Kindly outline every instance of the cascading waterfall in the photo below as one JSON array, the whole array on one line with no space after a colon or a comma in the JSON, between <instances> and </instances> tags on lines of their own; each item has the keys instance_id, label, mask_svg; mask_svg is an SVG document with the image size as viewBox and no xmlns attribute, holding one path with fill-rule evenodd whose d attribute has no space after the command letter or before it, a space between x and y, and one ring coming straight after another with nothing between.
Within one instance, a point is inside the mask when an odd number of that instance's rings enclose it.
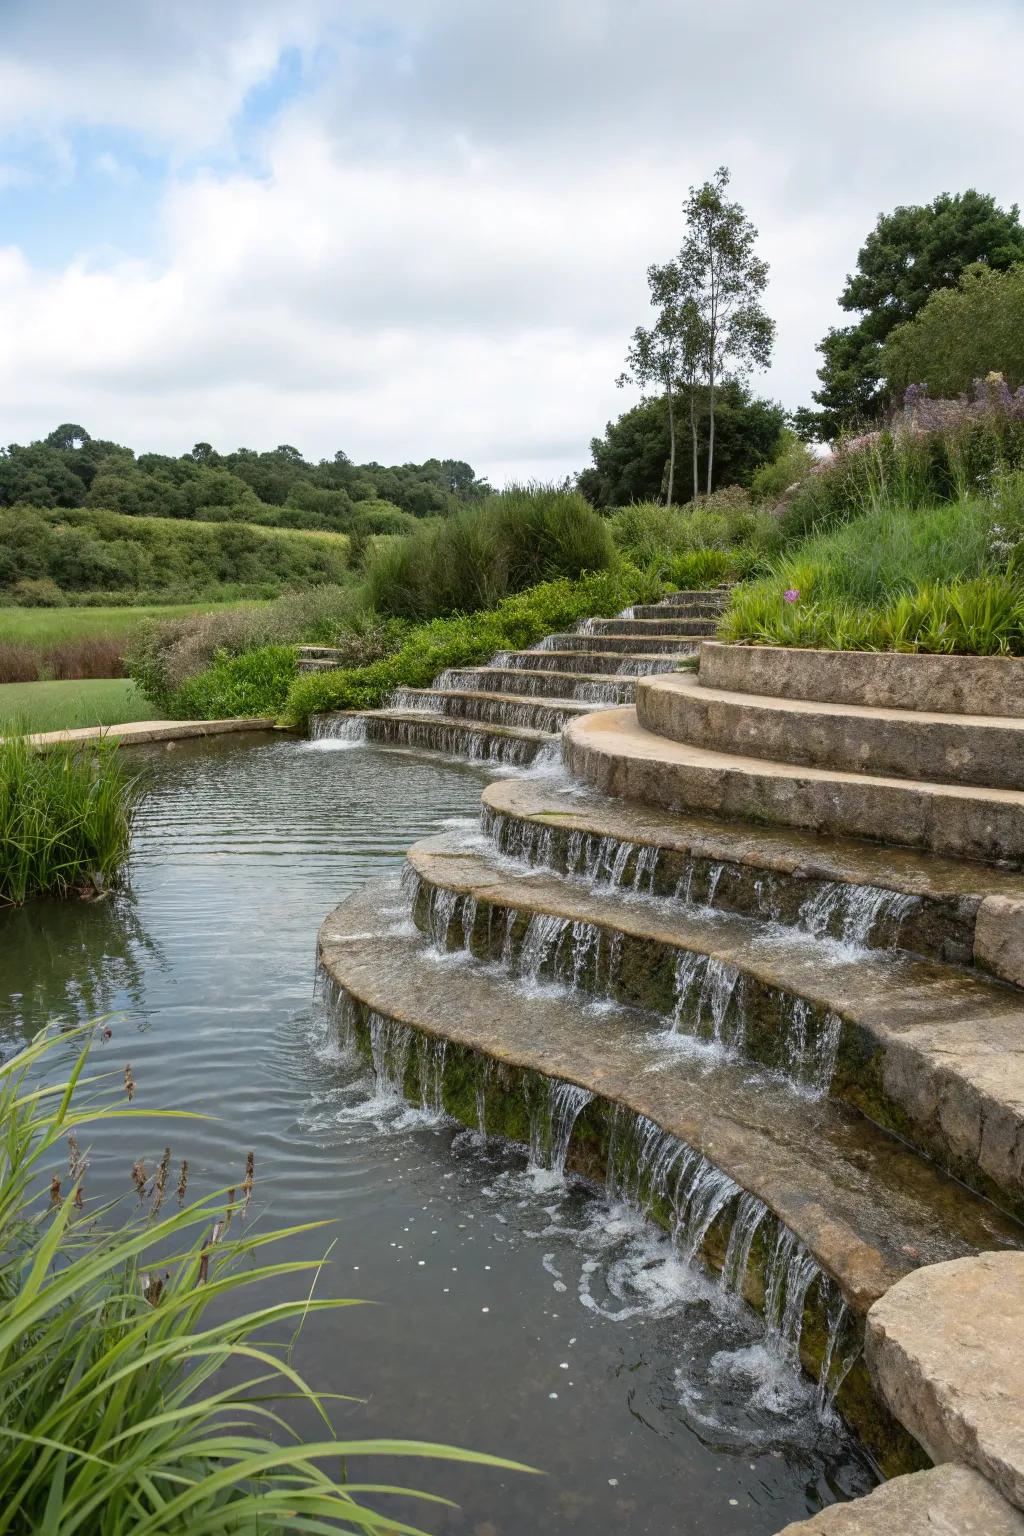
<instances>
[{"instance_id":1,"label":"cascading waterfall","mask_svg":"<svg viewBox=\"0 0 1024 1536\"><path fill-rule=\"evenodd\" d=\"M823 1016L816 1015L805 999L793 997L789 1005L789 1026L785 1034L786 1058L784 1070L789 1081L813 1097L823 1097L828 1091L835 1068L842 1036L842 1018L831 1010Z\"/></svg>"},{"instance_id":2,"label":"cascading waterfall","mask_svg":"<svg viewBox=\"0 0 1024 1536\"><path fill-rule=\"evenodd\" d=\"M877 887L828 881L802 904L798 916L798 924L816 938L835 937L845 944L861 948L869 947L876 929L883 930L891 945L895 944L901 924L920 904L920 898L914 895Z\"/></svg>"},{"instance_id":3,"label":"cascading waterfall","mask_svg":"<svg viewBox=\"0 0 1024 1536\"><path fill-rule=\"evenodd\" d=\"M328 740L361 743L367 741L367 723L364 718L357 716L315 715L311 719L310 738L314 740Z\"/></svg>"},{"instance_id":4,"label":"cascading waterfall","mask_svg":"<svg viewBox=\"0 0 1024 1536\"><path fill-rule=\"evenodd\" d=\"M434 714L442 714L445 702L438 692L426 692L406 687L397 687L387 698L387 708Z\"/></svg>"},{"instance_id":5,"label":"cascading waterfall","mask_svg":"<svg viewBox=\"0 0 1024 1536\"><path fill-rule=\"evenodd\" d=\"M529 1158L531 1166L545 1169L557 1175L563 1175L569 1145L576 1122L580 1114L594 1096L590 1091L573 1084L555 1079L547 1079L546 1095L531 1106Z\"/></svg>"},{"instance_id":6,"label":"cascading waterfall","mask_svg":"<svg viewBox=\"0 0 1024 1536\"><path fill-rule=\"evenodd\" d=\"M699 952L682 951L676 961L675 976L675 1004L669 1028L672 1033L682 1033L706 1039L732 1053L742 1050L745 1031L745 1012L743 1004L744 979L736 966Z\"/></svg>"},{"instance_id":7,"label":"cascading waterfall","mask_svg":"<svg viewBox=\"0 0 1024 1536\"><path fill-rule=\"evenodd\" d=\"M413 1037L413 1031L402 1022L385 1017L374 1011L369 1011L368 1022L372 1065L377 1092L380 1097L397 1098L404 1097L407 1061Z\"/></svg>"},{"instance_id":8,"label":"cascading waterfall","mask_svg":"<svg viewBox=\"0 0 1024 1536\"><path fill-rule=\"evenodd\" d=\"M441 1037L432 1037L420 1034L417 1039L416 1049L420 1107L424 1112L440 1116L444 1112L443 1097L444 1072L448 1041Z\"/></svg>"}]
</instances>

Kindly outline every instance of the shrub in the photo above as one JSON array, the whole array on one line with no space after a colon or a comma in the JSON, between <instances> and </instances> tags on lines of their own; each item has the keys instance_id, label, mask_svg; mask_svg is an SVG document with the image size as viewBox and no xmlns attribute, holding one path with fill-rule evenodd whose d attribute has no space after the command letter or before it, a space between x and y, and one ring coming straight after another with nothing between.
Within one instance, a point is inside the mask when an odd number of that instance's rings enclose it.
<instances>
[{"instance_id":1,"label":"shrub","mask_svg":"<svg viewBox=\"0 0 1024 1536\"><path fill-rule=\"evenodd\" d=\"M771 462L762 465L754 471L750 483L751 496L756 503L772 504L777 502L790 488L807 477L816 462L814 452L789 429L784 429L777 452Z\"/></svg>"},{"instance_id":2,"label":"shrub","mask_svg":"<svg viewBox=\"0 0 1024 1536\"><path fill-rule=\"evenodd\" d=\"M0 1247L4 1256L0 1317L4 1348L0 1387L4 1453L0 1460L0 1510L10 1535L147 1532L147 1536L257 1532L410 1530L362 1505L369 1488L349 1483L346 1456L429 1457L513 1468L515 1464L452 1448L391 1440L338 1441L325 1405L289 1361L289 1344L309 1314L354 1304L313 1296L319 1261L268 1260L265 1251L297 1230L258 1230L244 1220L252 1171L238 1189L189 1202L174 1198L169 1148L151 1180L140 1173L138 1209L116 1228L108 1206L89 1211L87 1163L77 1136L102 1134L107 1122L143 1113L125 1106L122 1072L85 1076L88 1045L64 1081L45 1075L46 1056L66 1052L66 1034L41 1036L0 1066ZM258 1293L292 1276L306 1280L295 1299L254 1305ZM282 1417L299 1404L319 1433L310 1445ZM86 1080L91 1087L85 1103L78 1103ZM284 1330L284 1344L267 1336Z\"/></svg>"},{"instance_id":3,"label":"shrub","mask_svg":"<svg viewBox=\"0 0 1024 1536\"><path fill-rule=\"evenodd\" d=\"M265 645L236 656L221 655L208 669L184 683L175 693L170 701L173 717L183 719L219 719L249 717L275 718L282 712L297 670L295 647L279 645Z\"/></svg>"},{"instance_id":4,"label":"shrub","mask_svg":"<svg viewBox=\"0 0 1024 1536\"><path fill-rule=\"evenodd\" d=\"M31 897L46 895L65 897L75 891L103 891L120 881L128 857L132 827L141 792L140 781L128 773L117 747L105 742L80 746L63 745L36 752L21 733L9 731L0 740L0 904L21 904Z\"/></svg>"},{"instance_id":5,"label":"shrub","mask_svg":"<svg viewBox=\"0 0 1024 1536\"><path fill-rule=\"evenodd\" d=\"M656 579L623 561L615 570L593 574L572 582L562 577L503 600L494 610L429 621L412 629L393 655L365 666L300 676L289 692L282 723L293 726L305 725L311 715L320 711L371 708L380 705L397 686L427 687L444 668L483 664L498 650L522 648L589 615L610 615L631 604L655 599L663 589Z\"/></svg>"},{"instance_id":6,"label":"shrub","mask_svg":"<svg viewBox=\"0 0 1024 1536\"><path fill-rule=\"evenodd\" d=\"M55 581L49 577L33 578L26 577L14 582L9 591L9 599L15 606L30 607L57 607L64 606L66 602L65 595Z\"/></svg>"},{"instance_id":7,"label":"shrub","mask_svg":"<svg viewBox=\"0 0 1024 1536\"><path fill-rule=\"evenodd\" d=\"M26 643L0 641L0 684L36 681L39 675L40 658L38 649Z\"/></svg>"},{"instance_id":8,"label":"shrub","mask_svg":"<svg viewBox=\"0 0 1024 1536\"><path fill-rule=\"evenodd\" d=\"M511 488L463 509L446 519L432 522L375 554L366 571L370 604L384 615L420 620L492 606L508 594L545 580L610 568L616 556L607 525L578 492L536 486Z\"/></svg>"},{"instance_id":9,"label":"shrub","mask_svg":"<svg viewBox=\"0 0 1024 1536\"><path fill-rule=\"evenodd\" d=\"M616 544L634 564L657 572L678 586L701 585L706 578L715 582L747 575L781 548L782 536L778 523L770 514L752 507L747 492L733 486L699 502L667 509L655 503L641 503L616 510L610 520ZM698 573L707 570L707 578Z\"/></svg>"}]
</instances>

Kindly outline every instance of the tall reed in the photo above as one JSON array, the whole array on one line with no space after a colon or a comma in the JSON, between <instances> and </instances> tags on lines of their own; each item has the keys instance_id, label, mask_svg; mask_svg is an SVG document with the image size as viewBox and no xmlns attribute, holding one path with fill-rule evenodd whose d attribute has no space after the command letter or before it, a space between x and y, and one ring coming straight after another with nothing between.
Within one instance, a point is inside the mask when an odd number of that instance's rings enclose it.
<instances>
[{"instance_id":1,"label":"tall reed","mask_svg":"<svg viewBox=\"0 0 1024 1536\"><path fill-rule=\"evenodd\" d=\"M42 752L34 749L26 736L16 731L0 737L0 905L19 905L32 897L47 895L66 897L74 891L99 893L117 884L124 872L129 853L132 829L142 791L140 777L130 773L118 748L110 742L59 745Z\"/></svg>"},{"instance_id":2,"label":"tall reed","mask_svg":"<svg viewBox=\"0 0 1024 1536\"><path fill-rule=\"evenodd\" d=\"M349 1458L416 1456L469 1461L509 1468L515 1464L449 1447L405 1441L336 1439L325 1400L314 1392L289 1363L289 1344L268 1343L267 1329L295 1331L311 1313L355 1304L313 1297L319 1261L266 1260L265 1250L319 1224L260 1232L244 1220L252 1163L238 1189L184 1204L185 1168L175 1185L168 1149L150 1181L140 1163L132 1172L141 1201L123 1222L110 1204L91 1210L85 1130L94 1139L111 1117L146 1113L124 1104L119 1071L86 1079L88 1042L64 1080L46 1081L47 1060L66 1049L67 1037L49 1034L38 1038L0 1068L0 1536L236 1536L249 1532L410 1531L414 1528L363 1503L366 1495L411 1493L350 1479ZM324 1427L315 1442L304 1441L280 1410L289 1399ZM252 1308L250 1292L300 1279L298 1298Z\"/></svg>"}]
</instances>

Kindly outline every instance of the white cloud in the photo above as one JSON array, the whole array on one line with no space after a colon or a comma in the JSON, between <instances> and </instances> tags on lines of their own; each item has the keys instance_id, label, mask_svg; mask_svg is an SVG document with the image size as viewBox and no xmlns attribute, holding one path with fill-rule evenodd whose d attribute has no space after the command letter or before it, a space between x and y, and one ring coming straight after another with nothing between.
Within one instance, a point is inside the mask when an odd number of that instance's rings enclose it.
<instances>
[{"instance_id":1,"label":"white cloud","mask_svg":"<svg viewBox=\"0 0 1024 1536\"><path fill-rule=\"evenodd\" d=\"M169 38L142 26L94 83L65 91L63 111L166 136L179 153L222 138L248 88L269 73L286 43L314 50L330 23L333 51L316 90L286 108L260 138L258 164L178 173L166 188L152 246L131 259L82 255L62 270L33 269L17 252L0 252L0 398L5 437L24 439L68 418L135 446L180 451L202 436L224 447L294 442L306 452L390 461L447 452L468 458L491 477L562 474L585 463L590 437L630 401L613 386L629 332L646 315L645 265L670 253L680 234L679 205L688 185L727 160L773 269L769 305L780 326L776 365L756 386L794 406L807 400L814 381L814 343L836 316L835 295L879 209L974 183L1010 202L1017 173L1012 93L998 88L982 121L975 104L987 69L998 84L1024 64L1024 21L1001 5L977 5L967 25L941 6L906 5L880 40L881 4L848 8L730 0L713 9L680 0L545 0L496 9L454 0L318 7L210 8L184 4ZM68 118L48 116L24 27L13 67L23 111L50 135L66 131ZM46 64L50 84L66 70L60 55ZM112 73L130 67L127 84L111 89Z\"/></svg>"}]
</instances>

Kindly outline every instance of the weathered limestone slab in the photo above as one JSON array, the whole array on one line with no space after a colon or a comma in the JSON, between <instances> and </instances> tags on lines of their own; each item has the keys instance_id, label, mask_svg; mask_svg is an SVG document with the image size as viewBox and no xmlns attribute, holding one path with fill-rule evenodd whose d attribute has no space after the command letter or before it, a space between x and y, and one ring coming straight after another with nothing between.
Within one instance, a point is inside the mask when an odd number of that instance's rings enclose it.
<instances>
[{"instance_id":1,"label":"weathered limestone slab","mask_svg":"<svg viewBox=\"0 0 1024 1536\"><path fill-rule=\"evenodd\" d=\"M557 740L557 736L534 729L487 723L442 715L430 710L379 709L361 712L339 712L318 718L322 721L332 719L362 721L367 739L381 744L426 751L435 751L474 761L504 762L518 766L528 766L541 748Z\"/></svg>"},{"instance_id":2,"label":"weathered limestone slab","mask_svg":"<svg viewBox=\"0 0 1024 1536\"><path fill-rule=\"evenodd\" d=\"M617 709L585 717L568 725L562 737L569 769L599 790L674 811L699 811L741 820L766 822L926 849L951 856L1024 865L1024 791L920 782L770 761L670 741L642 728L633 709Z\"/></svg>"},{"instance_id":3,"label":"weathered limestone slab","mask_svg":"<svg viewBox=\"0 0 1024 1536\"><path fill-rule=\"evenodd\" d=\"M1024 789L1024 718L901 710L728 691L707 684L703 671L697 678L675 674L642 681L637 690L637 712L640 725L670 739L743 755L846 771L946 783Z\"/></svg>"},{"instance_id":4,"label":"weathered limestone slab","mask_svg":"<svg viewBox=\"0 0 1024 1536\"><path fill-rule=\"evenodd\" d=\"M778 1536L1024 1536L1024 1516L1010 1504L979 1474L964 1466L948 1465L892 1479L866 1496L848 1503L833 1505L808 1520L787 1525Z\"/></svg>"},{"instance_id":5,"label":"weathered limestone slab","mask_svg":"<svg viewBox=\"0 0 1024 1536\"><path fill-rule=\"evenodd\" d=\"M1024 715L1024 658L940 656L893 652L835 652L783 647L740 646L706 641L702 648L700 677L707 685L731 691L897 709L1017 717Z\"/></svg>"},{"instance_id":6,"label":"weathered limestone slab","mask_svg":"<svg viewBox=\"0 0 1024 1536\"><path fill-rule=\"evenodd\" d=\"M584 636L574 637L583 642L579 647L566 649L529 649L511 652L505 665L519 669L532 670L582 671L588 673L620 673L624 675L650 674L675 669L680 659L680 653L645 653L641 656L633 652L622 652L603 647L601 636ZM695 651L698 641L694 641L693 646Z\"/></svg>"},{"instance_id":7,"label":"weathered limestone slab","mask_svg":"<svg viewBox=\"0 0 1024 1536\"><path fill-rule=\"evenodd\" d=\"M875 1385L892 1411L936 1462L963 1461L979 1469L1017 1508L1024 1508L1024 1253L988 1253L920 1269L905 1277L872 1307L867 1321L866 1357Z\"/></svg>"},{"instance_id":8,"label":"weathered limestone slab","mask_svg":"<svg viewBox=\"0 0 1024 1536\"><path fill-rule=\"evenodd\" d=\"M444 687L473 688L506 695L579 699L590 702L593 709L604 704L630 703L635 695L635 677L590 674L584 669L576 670L571 663L578 658L566 658L568 665L564 668L535 672L518 668L499 666L465 667L450 670L442 675Z\"/></svg>"},{"instance_id":9,"label":"weathered limestone slab","mask_svg":"<svg viewBox=\"0 0 1024 1536\"><path fill-rule=\"evenodd\" d=\"M701 635L713 633L715 625L708 621L690 621L674 626L674 633L657 632L653 634L618 633L599 630L555 634L549 637L546 649L568 652L598 649L603 651L637 655L660 654L668 655L681 652L696 651Z\"/></svg>"},{"instance_id":10,"label":"weathered limestone slab","mask_svg":"<svg viewBox=\"0 0 1024 1536\"><path fill-rule=\"evenodd\" d=\"M33 746L44 749L52 746L105 739L116 740L125 745L142 744L240 732L262 732L274 729L276 722L272 717L187 721L150 721L123 723L118 725L89 727L32 734L28 739Z\"/></svg>"},{"instance_id":11,"label":"weathered limestone slab","mask_svg":"<svg viewBox=\"0 0 1024 1536\"><path fill-rule=\"evenodd\" d=\"M1024 897L994 893L986 896L981 902L976 919L974 951L975 963L1005 980L1024 987Z\"/></svg>"}]
</instances>

